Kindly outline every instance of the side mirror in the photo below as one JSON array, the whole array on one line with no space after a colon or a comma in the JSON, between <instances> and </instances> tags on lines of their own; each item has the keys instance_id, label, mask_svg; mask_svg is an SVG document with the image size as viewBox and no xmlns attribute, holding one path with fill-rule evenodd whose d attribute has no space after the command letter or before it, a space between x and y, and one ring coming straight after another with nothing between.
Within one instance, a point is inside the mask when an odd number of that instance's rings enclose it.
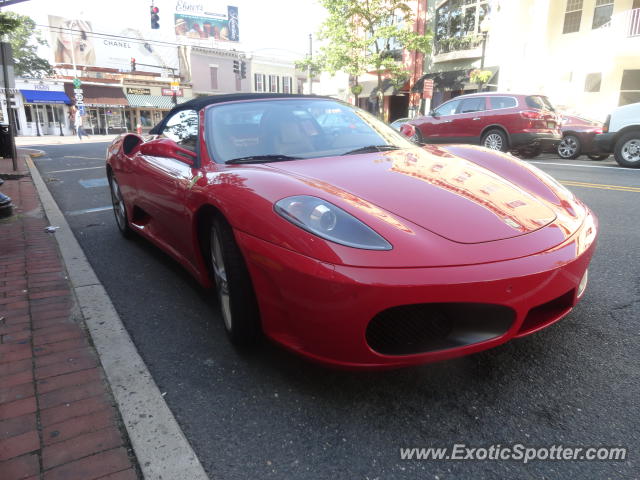
<instances>
[{"instance_id":1,"label":"side mirror","mask_svg":"<svg viewBox=\"0 0 640 480\"><path fill-rule=\"evenodd\" d=\"M141 145L140 150L141 154L146 155L171 158L178 160L187 164L193 166L197 157L196 153L180 146L172 140L167 138L161 138L144 143Z\"/></svg>"},{"instance_id":2,"label":"side mirror","mask_svg":"<svg viewBox=\"0 0 640 480\"><path fill-rule=\"evenodd\" d=\"M429 111L429 116L436 117L437 117L435 110L433 110L433 109Z\"/></svg>"}]
</instances>

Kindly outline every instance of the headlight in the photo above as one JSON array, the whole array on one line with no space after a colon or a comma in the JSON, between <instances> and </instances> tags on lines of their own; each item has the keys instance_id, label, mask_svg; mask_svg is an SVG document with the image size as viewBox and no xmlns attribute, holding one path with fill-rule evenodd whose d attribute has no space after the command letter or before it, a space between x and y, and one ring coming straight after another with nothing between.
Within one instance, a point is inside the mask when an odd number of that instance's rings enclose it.
<instances>
[{"instance_id":1,"label":"headlight","mask_svg":"<svg viewBox=\"0 0 640 480\"><path fill-rule=\"evenodd\" d=\"M287 220L305 230L327 240L350 247L372 250L391 250L392 246L386 240L365 224L353 216L336 206L317 197L301 196L288 197L278 201L274 207L276 212Z\"/></svg>"}]
</instances>

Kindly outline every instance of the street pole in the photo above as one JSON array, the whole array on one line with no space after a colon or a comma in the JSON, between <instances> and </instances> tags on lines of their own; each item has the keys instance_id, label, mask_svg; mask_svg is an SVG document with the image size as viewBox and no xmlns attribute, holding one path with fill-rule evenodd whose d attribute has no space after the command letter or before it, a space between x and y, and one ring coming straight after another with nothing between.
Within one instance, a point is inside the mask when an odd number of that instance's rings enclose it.
<instances>
[{"instance_id":1,"label":"street pole","mask_svg":"<svg viewBox=\"0 0 640 480\"><path fill-rule=\"evenodd\" d=\"M307 71L308 93L312 95L312 78L311 71L312 49L312 34L309 34L309 62L308 66Z\"/></svg>"},{"instance_id":2,"label":"street pole","mask_svg":"<svg viewBox=\"0 0 640 480\"><path fill-rule=\"evenodd\" d=\"M487 36L487 32L483 32L482 52L480 69L482 70L484 67L485 60L486 44Z\"/></svg>"},{"instance_id":3,"label":"street pole","mask_svg":"<svg viewBox=\"0 0 640 480\"><path fill-rule=\"evenodd\" d=\"M9 64L7 56L12 52L6 35L3 35L2 41L0 44L1 58L3 74L3 81L5 97L7 105L7 112L9 128L9 140L11 151L13 172L18 170L17 159L17 155L14 136L14 128L15 128L13 116L11 112L12 105L11 100L11 95L9 87L9 74L8 72Z\"/></svg>"}]
</instances>

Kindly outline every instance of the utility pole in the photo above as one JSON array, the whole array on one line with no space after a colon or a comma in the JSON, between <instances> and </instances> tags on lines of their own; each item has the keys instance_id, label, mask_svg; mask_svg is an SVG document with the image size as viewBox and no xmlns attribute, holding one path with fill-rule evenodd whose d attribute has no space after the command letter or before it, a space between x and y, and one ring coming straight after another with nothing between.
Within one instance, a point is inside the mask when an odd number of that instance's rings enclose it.
<instances>
[{"instance_id":1,"label":"utility pole","mask_svg":"<svg viewBox=\"0 0 640 480\"><path fill-rule=\"evenodd\" d=\"M312 50L312 34L309 34L309 61L307 69L307 73L308 91L309 94L312 94L312 84L311 65L311 61L313 57Z\"/></svg>"},{"instance_id":2,"label":"utility pole","mask_svg":"<svg viewBox=\"0 0 640 480\"><path fill-rule=\"evenodd\" d=\"M10 92L9 74L8 70L11 62L13 64L11 47L7 35L3 35L2 42L0 42L1 60L2 64L4 92L7 106L7 112L9 128L9 142L11 150L12 162L12 167L14 171L18 171L17 160L17 155L14 136L14 128L15 128L13 116L11 111L12 105L11 99L12 95Z\"/></svg>"}]
</instances>

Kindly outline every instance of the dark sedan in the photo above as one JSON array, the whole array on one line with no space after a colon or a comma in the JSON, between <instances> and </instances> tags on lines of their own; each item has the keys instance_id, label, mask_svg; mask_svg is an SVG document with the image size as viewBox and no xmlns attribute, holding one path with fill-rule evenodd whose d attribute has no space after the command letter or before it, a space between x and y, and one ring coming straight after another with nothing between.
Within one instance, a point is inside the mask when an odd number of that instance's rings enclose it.
<instances>
[{"instance_id":1,"label":"dark sedan","mask_svg":"<svg viewBox=\"0 0 640 480\"><path fill-rule=\"evenodd\" d=\"M563 137L562 141L557 145L556 150L560 157L566 159L575 159L582 155L586 155L593 160L605 160L609 155L600 151L597 146L594 140L595 135L602 133L602 123L571 115L563 114L561 121L561 129Z\"/></svg>"}]
</instances>

